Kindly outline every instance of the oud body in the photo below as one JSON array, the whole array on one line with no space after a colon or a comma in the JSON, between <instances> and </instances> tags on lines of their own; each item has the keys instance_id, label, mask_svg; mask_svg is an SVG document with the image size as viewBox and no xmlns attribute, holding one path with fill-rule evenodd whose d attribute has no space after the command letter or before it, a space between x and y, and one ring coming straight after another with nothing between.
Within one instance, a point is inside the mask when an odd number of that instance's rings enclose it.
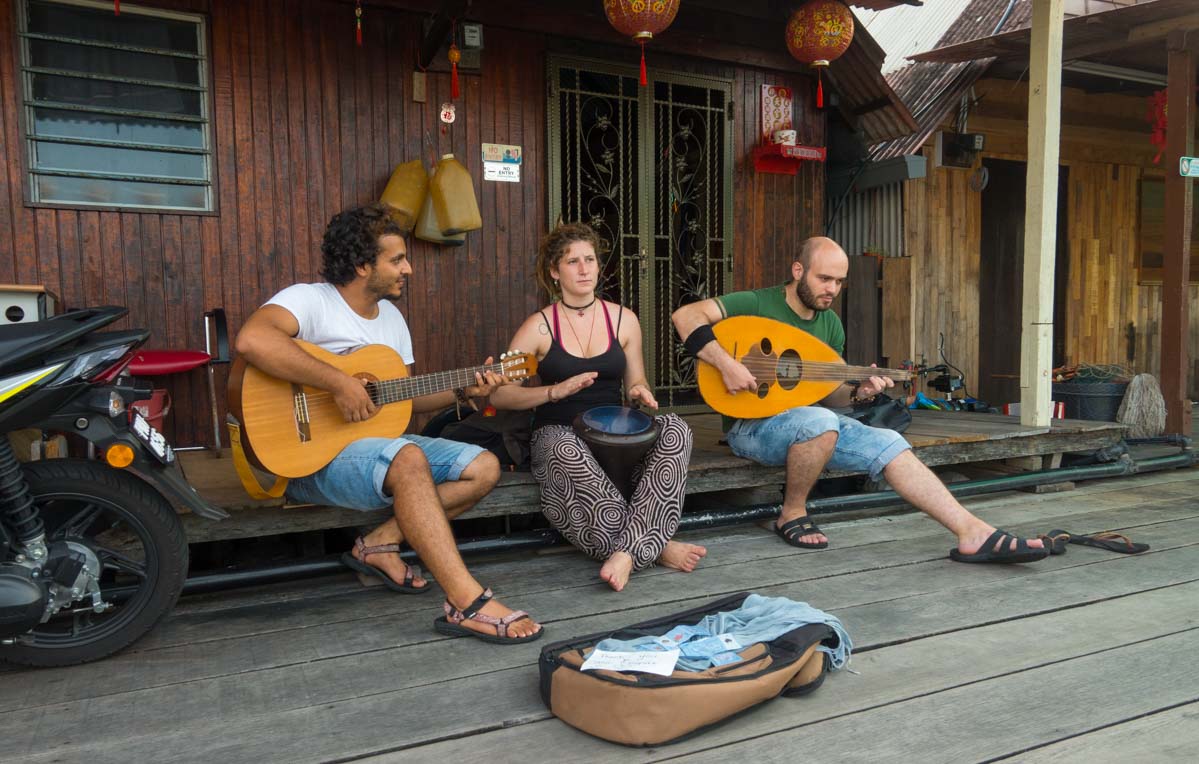
<instances>
[{"instance_id":1,"label":"oud body","mask_svg":"<svg viewBox=\"0 0 1199 764\"><path fill-rule=\"evenodd\" d=\"M706 403L719 413L736 418L762 418L772 416L792 408L817 403L846 382L880 376L900 380L910 379L910 371L847 365L833 348L807 332L774 319L752 316L737 316L720 321L712 327L718 344L749 369L759 384L755 391L728 392L719 369L703 361L698 362L697 377L699 391Z\"/></svg>"}]
</instances>

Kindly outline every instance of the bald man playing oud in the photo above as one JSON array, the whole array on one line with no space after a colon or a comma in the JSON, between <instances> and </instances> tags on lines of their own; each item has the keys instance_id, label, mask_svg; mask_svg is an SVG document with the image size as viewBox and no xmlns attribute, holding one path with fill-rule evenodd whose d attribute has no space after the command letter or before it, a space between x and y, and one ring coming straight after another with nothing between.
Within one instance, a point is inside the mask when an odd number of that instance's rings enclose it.
<instances>
[{"instance_id":1,"label":"bald man playing oud","mask_svg":"<svg viewBox=\"0 0 1199 764\"><path fill-rule=\"evenodd\" d=\"M875 376L856 385L844 384L816 405L798 407L761 419L724 419L728 444L737 455L765 465L787 467L784 500L774 531L788 544L805 549L824 549L829 541L807 514L805 500L824 468L868 473L873 480L884 478L902 498L946 527L958 538L950 557L958 562L1032 562L1050 555L1040 540L1026 540L996 529L968 512L913 452L903 436L891 430L871 427L829 409L872 398L895 384L889 378ZM844 250L829 238L817 237L806 240L791 267L791 280L783 285L725 295L683 306L673 313L674 326L689 352L718 369L729 392L751 394L758 386L753 374L716 342L711 326L731 316L750 315L778 320L810 333L843 355L846 335L839 317L830 308L847 279L849 262Z\"/></svg>"}]
</instances>

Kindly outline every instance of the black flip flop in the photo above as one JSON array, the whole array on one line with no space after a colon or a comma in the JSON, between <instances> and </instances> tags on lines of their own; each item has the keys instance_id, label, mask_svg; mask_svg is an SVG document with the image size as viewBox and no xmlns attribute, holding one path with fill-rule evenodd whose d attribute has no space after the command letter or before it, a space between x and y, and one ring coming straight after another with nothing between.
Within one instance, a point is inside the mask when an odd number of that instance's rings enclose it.
<instances>
[{"instance_id":1,"label":"black flip flop","mask_svg":"<svg viewBox=\"0 0 1199 764\"><path fill-rule=\"evenodd\" d=\"M1067 549L1067 544L1070 540L1072 534L1059 529L1054 529L1045 534L1041 534L1036 537L1043 542L1045 548L1050 550L1051 555L1061 555L1066 553Z\"/></svg>"},{"instance_id":2,"label":"black flip flop","mask_svg":"<svg viewBox=\"0 0 1199 764\"><path fill-rule=\"evenodd\" d=\"M823 533L816 524L806 515L783 524L782 526L772 523L773 531L788 544L801 549L822 549L827 548L829 542L806 543L801 541L802 536L817 533Z\"/></svg>"},{"instance_id":3,"label":"black flip flop","mask_svg":"<svg viewBox=\"0 0 1199 764\"><path fill-rule=\"evenodd\" d=\"M950 558L957 562L970 563L1021 563L1038 561L1050 555L1050 549L1029 547L1027 540L997 528L986 540L977 552L969 554L963 553L956 548L950 551ZM1017 541L1015 549L1011 549L1009 543L1013 538Z\"/></svg>"},{"instance_id":4,"label":"black flip flop","mask_svg":"<svg viewBox=\"0 0 1199 764\"><path fill-rule=\"evenodd\" d=\"M1121 534L1107 531L1089 535L1080 535L1070 534L1069 543L1103 549L1114 552L1126 554L1136 554L1149 550L1149 544L1131 542L1129 538Z\"/></svg>"}]
</instances>

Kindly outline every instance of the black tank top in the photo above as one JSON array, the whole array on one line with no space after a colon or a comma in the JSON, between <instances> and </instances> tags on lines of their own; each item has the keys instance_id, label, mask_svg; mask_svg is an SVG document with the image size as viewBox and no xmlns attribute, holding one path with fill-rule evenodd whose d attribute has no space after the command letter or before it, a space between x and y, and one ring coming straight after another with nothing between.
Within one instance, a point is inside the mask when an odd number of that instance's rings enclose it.
<instances>
[{"instance_id":1,"label":"black tank top","mask_svg":"<svg viewBox=\"0 0 1199 764\"><path fill-rule=\"evenodd\" d=\"M579 374L590 371L598 372L598 376L590 386L558 402L542 404L535 410L533 430L548 425L571 425L575 416L595 406L608 405L621 405L621 388L627 361L618 338L618 331L624 308L619 313L615 331L606 306L601 303L610 345L603 354L590 358L582 358L568 353L562 345L558 312L554 304L552 326L542 311L542 316L551 332L551 347L544 358L539 362L538 373L544 385L552 385Z\"/></svg>"}]
</instances>

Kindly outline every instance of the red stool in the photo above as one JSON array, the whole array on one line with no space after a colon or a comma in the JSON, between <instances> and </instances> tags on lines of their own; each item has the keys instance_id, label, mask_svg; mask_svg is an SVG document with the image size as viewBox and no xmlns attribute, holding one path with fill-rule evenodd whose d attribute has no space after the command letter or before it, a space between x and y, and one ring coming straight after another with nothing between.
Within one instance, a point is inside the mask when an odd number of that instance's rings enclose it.
<instances>
[{"instance_id":1,"label":"red stool","mask_svg":"<svg viewBox=\"0 0 1199 764\"><path fill-rule=\"evenodd\" d=\"M222 307L203 313L206 351L190 350L164 350L148 349L139 351L127 368L129 374L142 377L154 377L189 372L204 365L208 368L206 374L214 437L214 452L219 458L222 446L213 368L214 364L228 364L230 360L226 316ZM176 451L201 450L202 446L177 448ZM215 346L216 354L212 354Z\"/></svg>"}]
</instances>

